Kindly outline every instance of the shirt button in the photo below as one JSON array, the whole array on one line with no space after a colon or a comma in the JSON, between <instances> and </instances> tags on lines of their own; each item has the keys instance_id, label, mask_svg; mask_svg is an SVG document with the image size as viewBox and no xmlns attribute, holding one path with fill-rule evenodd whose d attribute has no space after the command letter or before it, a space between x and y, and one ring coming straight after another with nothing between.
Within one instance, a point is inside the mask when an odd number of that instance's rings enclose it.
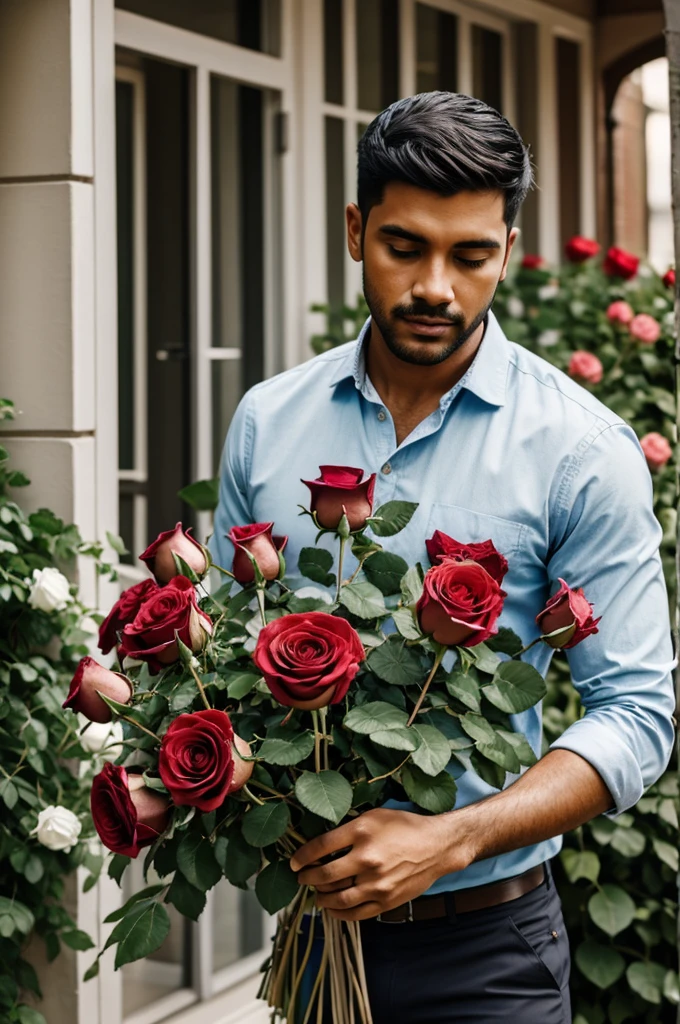
<instances>
[{"instance_id":1,"label":"shirt button","mask_svg":"<svg viewBox=\"0 0 680 1024\"><path fill-rule=\"evenodd\" d=\"M386 462L382 467L381 472L386 475L390 474L392 470L392 468L389 462Z\"/></svg>"},{"instance_id":2,"label":"shirt button","mask_svg":"<svg viewBox=\"0 0 680 1024\"><path fill-rule=\"evenodd\" d=\"M378 413L377 416L378 420L382 422L386 420L386 415L385 411L381 409Z\"/></svg>"}]
</instances>

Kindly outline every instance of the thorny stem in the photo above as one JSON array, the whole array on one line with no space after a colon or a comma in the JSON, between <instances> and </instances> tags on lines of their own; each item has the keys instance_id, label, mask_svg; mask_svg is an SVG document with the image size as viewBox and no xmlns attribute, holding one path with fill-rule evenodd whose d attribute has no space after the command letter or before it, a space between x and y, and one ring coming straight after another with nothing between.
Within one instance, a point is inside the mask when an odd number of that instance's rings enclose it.
<instances>
[{"instance_id":1,"label":"thorny stem","mask_svg":"<svg viewBox=\"0 0 680 1024\"><path fill-rule=\"evenodd\" d=\"M262 588L258 586L257 591L257 599L263 628L267 625L266 618L265 602L264 597L264 592Z\"/></svg>"},{"instance_id":2,"label":"thorny stem","mask_svg":"<svg viewBox=\"0 0 680 1024\"><path fill-rule=\"evenodd\" d=\"M319 711L321 726L323 745L323 766L327 771L329 768L329 748L326 718L327 720L327 707L323 706Z\"/></svg>"},{"instance_id":3,"label":"thorny stem","mask_svg":"<svg viewBox=\"0 0 680 1024\"><path fill-rule=\"evenodd\" d=\"M204 687L193 665L189 663L189 668L196 682L200 694L206 709L209 710L213 710L207 698Z\"/></svg>"},{"instance_id":4,"label":"thorny stem","mask_svg":"<svg viewBox=\"0 0 680 1024\"><path fill-rule=\"evenodd\" d=\"M161 742L160 737L135 720L125 715L119 716L124 720L133 725L150 736L159 743Z\"/></svg>"},{"instance_id":5,"label":"thorny stem","mask_svg":"<svg viewBox=\"0 0 680 1024\"><path fill-rule=\"evenodd\" d=\"M342 574L344 558L344 554L346 542L346 538L342 537L340 539L340 544L338 562L338 574L337 578L336 601L339 601L342 584Z\"/></svg>"},{"instance_id":6,"label":"thorny stem","mask_svg":"<svg viewBox=\"0 0 680 1024\"><path fill-rule=\"evenodd\" d=\"M411 726L421 707L430 685L447 649L444 645L438 645L439 649L430 673L424 685L420 695L406 725Z\"/></svg>"},{"instance_id":7,"label":"thorny stem","mask_svg":"<svg viewBox=\"0 0 680 1024\"><path fill-rule=\"evenodd\" d=\"M312 709L311 713L313 721L315 745L314 749L315 765L315 770L317 774L321 771L321 758L320 743L321 737L319 728L318 711Z\"/></svg>"}]
</instances>

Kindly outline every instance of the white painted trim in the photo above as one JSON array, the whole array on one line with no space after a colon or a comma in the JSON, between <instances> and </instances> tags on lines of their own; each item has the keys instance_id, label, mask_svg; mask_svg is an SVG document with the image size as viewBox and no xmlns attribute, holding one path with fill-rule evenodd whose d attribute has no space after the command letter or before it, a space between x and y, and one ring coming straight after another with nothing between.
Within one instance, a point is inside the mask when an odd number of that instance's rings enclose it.
<instances>
[{"instance_id":1,"label":"white painted trim","mask_svg":"<svg viewBox=\"0 0 680 1024\"><path fill-rule=\"evenodd\" d=\"M121 590L136 583L149 578L149 574L147 570L138 566L120 563L117 568Z\"/></svg>"},{"instance_id":2,"label":"white painted trim","mask_svg":"<svg viewBox=\"0 0 680 1024\"><path fill-rule=\"evenodd\" d=\"M133 469L131 470L118 470L118 480L130 481L142 483L146 482L147 477L146 473L140 470Z\"/></svg>"},{"instance_id":3,"label":"white painted trim","mask_svg":"<svg viewBox=\"0 0 680 1024\"><path fill-rule=\"evenodd\" d=\"M206 351L205 355L207 359L219 361L222 360L236 360L241 359L243 354L241 349L237 348L226 348L211 348Z\"/></svg>"},{"instance_id":4,"label":"white painted trim","mask_svg":"<svg viewBox=\"0 0 680 1024\"><path fill-rule=\"evenodd\" d=\"M172 993L156 1001L149 1006L137 1012L123 1018L123 1024L156 1024L167 1019L170 1015L178 1012L198 1002L195 991L184 988Z\"/></svg>"},{"instance_id":5,"label":"white painted trim","mask_svg":"<svg viewBox=\"0 0 680 1024\"><path fill-rule=\"evenodd\" d=\"M380 111L371 111L347 105L340 105L332 103L324 102L322 106L322 111L324 115L335 117L339 119L350 118L359 123L370 123L377 115Z\"/></svg>"},{"instance_id":6,"label":"white painted trim","mask_svg":"<svg viewBox=\"0 0 680 1024\"><path fill-rule=\"evenodd\" d=\"M589 26L587 31L581 42L581 58L580 62L581 82L579 92L581 107L581 194L581 232L585 237L595 238L597 231L597 169L594 62L593 54L594 38L593 29Z\"/></svg>"},{"instance_id":7,"label":"white painted trim","mask_svg":"<svg viewBox=\"0 0 680 1024\"><path fill-rule=\"evenodd\" d=\"M400 21L399 25L400 47L399 90L401 99L416 93L417 85L417 62L416 15L415 0L401 0L399 11Z\"/></svg>"},{"instance_id":8,"label":"white painted trim","mask_svg":"<svg viewBox=\"0 0 680 1024\"><path fill-rule=\"evenodd\" d=\"M560 231L558 120L556 78L555 35L552 27L544 22L538 26L538 59L540 88L538 94L538 186L538 229L539 251L546 261L558 263L560 255L559 247Z\"/></svg>"},{"instance_id":9,"label":"white painted trim","mask_svg":"<svg viewBox=\"0 0 680 1024\"><path fill-rule=\"evenodd\" d=\"M93 67L93 6L90 0L70 0L70 10L68 15L70 39L70 115L71 134L70 143L70 169L72 174L89 177L94 174L94 152Z\"/></svg>"},{"instance_id":10,"label":"white painted trim","mask_svg":"<svg viewBox=\"0 0 680 1024\"><path fill-rule=\"evenodd\" d=\"M262 963L270 951L272 945L268 941L266 946L215 973L213 977L213 993L218 994L259 974Z\"/></svg>"},{"instance_id":11,"label":"white painted trim","mask_svg":"<svg viewBox=\"0 0 680 1024\"><path fill-rule=\"evenodd\" d=\"M467 10L457 10L450 13L456 13L458 17L457 36L457 60L458 64L457 85L459 92L470 95L473 93L473 83L474 79L472 45L472 24Z\"/></svg>"}]
</instances>

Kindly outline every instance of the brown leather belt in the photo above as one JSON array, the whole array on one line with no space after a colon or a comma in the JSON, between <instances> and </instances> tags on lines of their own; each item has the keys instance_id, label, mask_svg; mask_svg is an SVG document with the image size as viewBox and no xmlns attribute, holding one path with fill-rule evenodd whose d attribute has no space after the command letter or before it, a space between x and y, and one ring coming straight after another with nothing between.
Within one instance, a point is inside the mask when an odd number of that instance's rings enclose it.
<instances>
[{"instance_id":1,"label":"brown leather belt","mask_svg":"<svg viewBox=\"0 0 680 1024\"><path fill-rule=\"evenodd\" d=\"M546 879L545 867L542 863L521 875L490 884L432 896L422 896L378 915L376 920L382 923L394 924L428 920L446 917L455 912L456 915L488 908L514 900L539 887Z\"/></svg>"}]
</instances>

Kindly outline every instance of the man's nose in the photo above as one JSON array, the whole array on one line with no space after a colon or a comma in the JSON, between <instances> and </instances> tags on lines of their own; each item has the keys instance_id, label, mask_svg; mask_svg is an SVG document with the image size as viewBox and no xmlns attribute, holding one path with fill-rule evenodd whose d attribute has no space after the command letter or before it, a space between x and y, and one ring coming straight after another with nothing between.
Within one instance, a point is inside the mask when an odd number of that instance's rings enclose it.
<instances>
[{"instance_id":1,"label":"man's nose","mask_svg":"<svg viewBox=\"0 0 680 1024\"><path fill-rule=\"evenodd\" d=\"M424 265L418 278L412 287L412 294L414 299L419 299L432 307L447 305L454 301L455 295L450 270L444 260L432 260Z\"/></svg>"}]
</instances>

